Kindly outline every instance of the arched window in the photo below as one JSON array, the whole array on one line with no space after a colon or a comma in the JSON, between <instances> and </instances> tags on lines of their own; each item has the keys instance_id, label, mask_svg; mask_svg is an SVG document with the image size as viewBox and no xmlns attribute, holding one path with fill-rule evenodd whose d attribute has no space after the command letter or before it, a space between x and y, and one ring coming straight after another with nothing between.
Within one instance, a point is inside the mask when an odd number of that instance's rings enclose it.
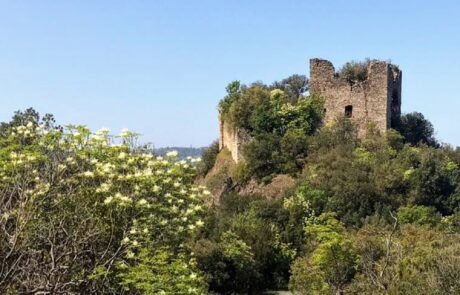
<instances>
[{"instance_id":1,"label":"arched window","mask_svg":"<svg viewBox=\"0 0 460 295\"><path fill-rule=\"evenodd\" d=\"M353 114L353 106L351 105L349 105L345 107L345 117L347 118L351 118Z\"/></svg>"}]
</instances>

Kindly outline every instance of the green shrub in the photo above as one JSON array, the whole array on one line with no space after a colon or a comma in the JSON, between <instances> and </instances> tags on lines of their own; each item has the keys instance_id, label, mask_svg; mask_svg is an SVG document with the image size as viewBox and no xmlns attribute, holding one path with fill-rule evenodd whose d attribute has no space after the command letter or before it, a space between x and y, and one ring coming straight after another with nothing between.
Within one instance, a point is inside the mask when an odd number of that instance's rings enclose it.
<instances>
[{"instance_id":1,"label":"green shrub","mask_svg":"<svg viewBox=\"0 0 460 295\"><path fill-rule=\"evenodd\" d=\"M252 136L252 140L243 149L243 156L247 163L248 176L254 176L259 180L263 179L270 180L273 174L285 173L295 175L303 168L303 160L307 155L308 137L316 133L321 125L324 114L324 100L316 95L305 97L300 94L304 89L305 80L298 76L286 82L294 85L282 84L285 86L272 86L270 92L270 87L260 83L255 83L250 86L229 87L237 90L229 92L227 96L220 102L221 116L233 128L241 128L245 130ZM286 94L279 88L289 89L290 94ZM295 101L286 97L287 95L296 96Z\"/></svg>"},{"instance_id":2,"label":"green shrub","mask_svg":"<svg viewBox=\"0 0 460 295\"><path fill-rule=\"evenodd\" d=\"M230 174L228 170L228 167L223 167L220 169L207 180L206 185L213 193L217 192L223 188L225 187L229 180L230 176Z\"/></svg>"},{"instance_id":3,"label":"green shrub","mask_svg":"<svg viewBox=\"0 0 460 295\"><path fill-rule=\"evenodd\" d=\"M250 177L250 172L249 174L248 168L246 162L242 161L232 167L231 174L232 177L235 182L238 183L242 184L248 181Z\"/></svg>"},{"instance_id":4,"label":"green shrub","mask_svg":"<svg viewBox=\"0 0 460 295\"><path fill-rule=\"evenodd\" d=\"M435 226L439 224L441 220L440 214L436 212L436 209L432 207L420 206L412 206L408 207L402 207L398 209L397 215L398 219L401 224L409 224L424 225Z\"/></svg>"},{"instance_id":5,"label":"green shrub","mask_svg":"<svg viewBox=\"0 0 460 295\"><path fill-rule=\"evenodd\" d=\"M234 101L238 98L238 94L240 90L240 86L241 86L239 81L232 81L232 82L228 84L226 88L227 94L219 103L219 111L222 116L222 119L228 119L228 117L227 116Z\"/></svg>"},{"instance_id":6,"label":"green shrub","mask_svg":"<svg viewBox=\"0 0 460 295\"><path fill-rule=\"evenodd\" d=\"M243 150L242 150L248 171L250 175L260 179L266 176L269 176L279 171L278 167L281 160L279 152L280 148L279 137L273 134L263 134L258 137L247 144L243 146Z\"/></svg>"},{"instance_id":7,"label":"green shrub","mask_svg":"<svg viewBox=\"0 0 460 295\"><path fill-rule=\"evenodd\" d=\"M286 100L292 103L296 103L299 98L308 90L308 80L306 76L302 75L295 74L278 82L274 82L271 86L273 88L282 90L286 95Z\"/></svg>"},{"instance_id":8,"label":"green shrub","mask_svg":"<svg viewBox=\"0 0 460 295\"><path fill-rule=\"evenodd\" d=\"M205 150L202 156L202 161L199 163L198 168L198 174L204 177L214 166L217 156L219 152L219 142L216 140Z\"/></svg>"},{"instance_id":9,"label":"green shrub","mask_svg":"<svg viewBox=\"0 0 460 295\"><path fill-rule=\"evenodd\" d=\"M353 245L352 241L344 235L344 228L342 224L334 218L332 214L322 214L316 219L312 219L307 225L305 229L310 238L315 241L312 252L308 256L299 258L294 263L292 267L292 274L289 288L298 294L338 294L342 293L346 286L353 278L356 272L359 259L357 252Z\"/></svg>"},{"instance_id":10,"label":"green shrub","mask_svg":"<svg viewBox=\"0 0 460 295\"><path fill-rule=\"evenodd\" d=\"M402 115L400 119L396 124L395 129L397 129L404 138L405 142L414 145L420 144L424 144L435 147L439 147L439 144L434 136L434 129L432 123L424 117L424 115L418 112L414 112Z\"/></svg>"},{"instance_id":11,"label":"green shrub","mask_svg":"<svg viewBox=\"0 0 460 295\"><path fill-rule=\"evenodd\" d=\"M241 128L246 130L250 133L252 133L254 127L252 124L252 116L255 112L258 106L269 101L270 99L270 92L267 87L267 86L260 83L254 83L249 87L245 86L240 88L242 89L236 94L230 107L225 117L226 122L233 128Z\"/></svg>"},{"instance_id":12,"label":"green shrub","mask_svg":"<svg viewBox=\"0 0 460 295\"><path fill-rule=\"evenodd\" d=\"M193 249L196 256L199 268L204 272L210 291L220 294L236 294L234 293L248 294L256 290L260 275L257 271L256 263L252 249L234 233L230 231L225 231L217 242L213 242L209 240L200 240L194 245Z\"/></svg>"},{"instance_id":13,"label":"green shrub","mask_svg":"<svg viewBox=\"0 0 460 295\"><path fill-rule=\"evenodd\" d=\"M370 61L371 60L367 59L364 61L355 61L347 62L337 73L339 77L340 78L344 80L351 85L353 85L357 83L365 81L367 78L368 73L367 71Z\"/></svg>"}]
</instances>

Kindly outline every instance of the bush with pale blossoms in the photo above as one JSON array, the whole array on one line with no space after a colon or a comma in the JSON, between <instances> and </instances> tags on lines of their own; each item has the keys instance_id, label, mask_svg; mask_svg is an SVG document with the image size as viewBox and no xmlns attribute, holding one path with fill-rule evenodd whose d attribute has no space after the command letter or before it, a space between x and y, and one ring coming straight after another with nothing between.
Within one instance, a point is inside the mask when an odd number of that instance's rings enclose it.
<instances>
[{"instance_id":1,"label":"bush with pale blossoms","mask_svg":"<svg viewBox=\"0 0 460 295\"><path fill-rule=\"evenodd\" d=\"M204 280L195 265L194 257L186 245L187 240L203 225L202 217L205 196L209 193L202 187L194 185L195 167L191 160L178 162L174 153L163 158L137 152L135 134L124 129L119 137L111 136L106 128L93 134L84 126L70 126L62 131L28 124L16 128L0 142L0 258L2 270L0 274L0 294L21 293L144 294L203 294L205 290ZM114 145L117 140L123 144Z\"/></svg>"}]
</instances>

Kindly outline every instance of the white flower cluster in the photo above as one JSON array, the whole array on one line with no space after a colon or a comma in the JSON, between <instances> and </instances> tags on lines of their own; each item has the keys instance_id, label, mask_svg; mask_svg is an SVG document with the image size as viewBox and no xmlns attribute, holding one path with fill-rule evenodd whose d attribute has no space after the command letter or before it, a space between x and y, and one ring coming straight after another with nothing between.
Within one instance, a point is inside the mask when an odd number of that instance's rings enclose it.
<instances>
[{"instance_id":1,"label":"white flower cluster","mask_svg":"<svg viewBox=\"0 0 460 295\"><path fill-rule=\"evenodd\" d=\"M35 124L31 122L30 122L25 125L18 126L13 128L13 130L11 134L13 137L17 135L25 138L32 137L43 129L43 127L44 126L40 125L36 127L35 128Z\"/></svg>"},{"instance_id":2,"label":"white flower cluster","mask_svg":"<svg viewBox=\"0 0 460 295\"><path fill-rule=\"evenodd\" d=\"M195 163L202 159L189 158L179 161L177 151L170 151L163 157L131 152L126 139L121 145L111 144L110 130L103 128L93 134L84 126L73 126L63 131L55 130L46 131L43 127L30 123L25 126L19 126L13 130L10 139L16 143L21 143L25 137L36 150L20 149L10 152L9 156L0 160L0 178L13 184L19 170L30 178L23 191L29 196L34 197L44 196L52 192L57 196L66 195L70 190L73 196L80 194L97 199L96 205L121 216L127 212L135 212L138 219L127 233L122 242L127 248L126 256L130 258L136 257L139 249L161 234L163 239L182 241L199 228L204 226L203 215L204 201L211 194L205 188L194 184ZM130 138L135 134L124 128L120 135L124 139ZM41 167L48 169L43 175L37 171ZM14 173L10 171L14 168Z\"/></svg>"},{"instance_id":3,"label":"white flower cluster","mask_svg":"<svg viewBox=\"0 0 460 295\"><path fill-rule=\"evenodd\" d=\"M120 135L122 138L126 138L130 136L132 134L127 128L123 128L121 131Z\"/></svg>"},{"instance_id":4,"label":"white flower cluster","mask_svg":"<svg viewBox=\"0 0 460 295\"><path fill-rule=\"evenodd\" d=\"M178 156L178 152L174 150L175 151L170 151L166 153L167 158L168 157L172 157L173 158Z\"/></svg>"}]
</instances>

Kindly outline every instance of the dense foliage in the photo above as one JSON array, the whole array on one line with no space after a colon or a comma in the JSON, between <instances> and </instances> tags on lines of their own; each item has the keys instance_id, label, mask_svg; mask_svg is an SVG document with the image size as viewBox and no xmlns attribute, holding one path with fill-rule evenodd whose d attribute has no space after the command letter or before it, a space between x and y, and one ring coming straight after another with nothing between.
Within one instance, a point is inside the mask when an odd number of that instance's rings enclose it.
<instances>
[{"instance_id":1,"label":"dense foliage","mask_svg":"<svg viewBox=\"0 0 460 295\"><path fill-rule=\"evenodd\" d=\"M168 153L164 158L142 153L134 146L135 135L124 129L119 137L112 137L105 128L93 134L84 126L70 126L64 129L56 129L41 123L37 114L28 122L16 118L9 124L0 139L0 265L0 294L201 294L206 291L206 285L186 241L204 224L202 220L204 195L210 193L194 184L195 170L191 160L177 161L175 152Z\"/></svg>"},{"instance_id":2,"label":"dense foliage","mask_svg":"<svg viewBox=\"0 0 460 295\"><path fill-rule=\"evenodd\" d=\"M228 94L220 103L221 114L235 127L247 129L252 139L243 149L245 161L235 165L226 149L220 151L217 141L204 151L202 161L190 158L181 160L175 151L156 157L148 146L138 146L135 134L124 129L119 136L111 136L106 128L92 134L85 126L57 127L51 114L42 118L32 109L16 113L11 122L0 125L0 294L261 294L266 291L289 289L300 294L460 294L460 149L437 143L431 122L418 113L403 115L396 129L379 135L370 125L367 133L359 137L352 122L343 118L322 127L323 103L320 97L304 95L309 85L304 77L295 75L269 86L259 83L248 86L233 81L227 88ZM251 178L268 183L281 172L295 177L295 185L273 199L244 189L244 184L260 185ZM207 180L219 189L219 197L207 198L209 191L195 183Z\"/></svg>"},{"instance_id":3,"label":"dense foliage","mask_svg":"<svg viewBox=\"0 0 460 295\"><path fill-rule=\"evenodd\" d=\"M250 86L241 85L237 82L230 83L227 88L228 93L220 103L220 113L224 120L233 128L245 129L250 135L252 139L250 143L244 147L243 153L247 165L246 178L253 176L259 179L269 180L275 174L296 174L303 168L303 160L307 155L307 148L309 137L316 133L321 124L324 110L322 98L315 96L302 96L307 88L307 80L302 76L294 75L286 79L269 86L259 83L255 83Z\"/></svg>"},{"instance_id":4,"label":"dense foliage","mask_svg":"<svg viewBox=\"0 0 460 295\"><path fill-rule=\"evenodd\" d=\"M280 201L269 201L262 197L250 196L240 196L231 192L223 197L220 205L211 207L206 218L207 227L202 230L194 247L198 265L205 273L211 290L220 294L231 294L235 292L245 294L256 294L267 288L287 287L289 267L294 255L293 250L284 242L285 238L281 237L282 228L288 220L288 215Z\"/></svg>"},{"instance_id":5,"label":"dense foliage","mask_svg":"<svg viewBox=\"0 0 460 295\"><path fill-rule=\"evenodd\" d=\"M208 211L207 226L201 233L195 247L198 265L203 271L212 291L224 294L242 293L251 294L264 290L289 288L299 294L457 294L459 290L460 251L456 245L460 238L460 150L440 145L435 138L432 124L420 113L404 114L393 130L381 135L370 125L366 134L358 138L356 128L350 120L340 118L327 126L321 126L322 109L321 98L297 96L296 100L288 99L282 89L257 83L248 87L235 82L228 86L230 91L221 103L221 112L236 128L244 128L250 132L252 140L243 147L245 161L235 167L244 166L245 179L254 178L269 182L272 176L282 173L294 175L297 181L296 186L275 200L256 195L240 195L237 189L227 190L216 205ZM364 63L349 63L341 71L342 77L348 77L350 84L365 79L368 61ZM241 265L225 257L222 242L230 232L235 239L225 245L238 244ZM237 182L242 178L229 174Z\"/></svg>"},{"instance_id":6,"label":"dense foliage","mask_svg":"<svg viewBox=\"0 0 460 295\"><path fill-rule=\"evenodd\" d=\"M405 139L405 142L415 145L421 143L435 147L439 145L437 141L434 136L434 129L432 124L425 118L423 114L416 112L401 115L400 121L396 123L395 129L397 129Z\"/></svg>"},{"instance_id":7,"label":"dense foliage","mask_svg":"<svg viewBox=\"0 0 460 295\"><path fill-rule=\"evenodd\" d=\"M362 82L366 80L368 76L368 67L371 61L369 58L364 61L351 61L346 63L340 68L336 74L336 76L351 85L353 85L357 83Z\"/></svg>"},{"instance_id":8,"label":"dense foliage","mask_svg":"<svg viewBox=\"0 0 460 295\"><path fill-rule=\"evenodd\" d=\"M358 139L354 126L347 119L323 128L308 141L309 154L305 159L306 164L295 188L277 199L271 200L261 196L239 195L237 191L229 191L221 197L221 203L210 208L206 224L195 247L198 265L206 274L211 290L224 294L235 292L250 294L266 289L282 289L288 286L299 294L457 294L459 289L457 272L460 268L460 252L458 248L460 217L460 150L449 147L433 147L421 144L411 145L396 131L390 130L384 137L371 131L363 138ZM222 245L223 237L231 233L243 253L241 265L224 257Z\"/></svg>"},{"instance_id":9,"label":"dense foliage","mask_svg":"<svg viewBox=\"0 0 460 295\"><path fill-rule=\"evenodd\" d=\"M202 152L201 162L198 166L198 172L200 176L205 176L214 166L216 159L217 156L219 152L219 142L216 140L208 147Z\"/></svg>"}]
</instances>

